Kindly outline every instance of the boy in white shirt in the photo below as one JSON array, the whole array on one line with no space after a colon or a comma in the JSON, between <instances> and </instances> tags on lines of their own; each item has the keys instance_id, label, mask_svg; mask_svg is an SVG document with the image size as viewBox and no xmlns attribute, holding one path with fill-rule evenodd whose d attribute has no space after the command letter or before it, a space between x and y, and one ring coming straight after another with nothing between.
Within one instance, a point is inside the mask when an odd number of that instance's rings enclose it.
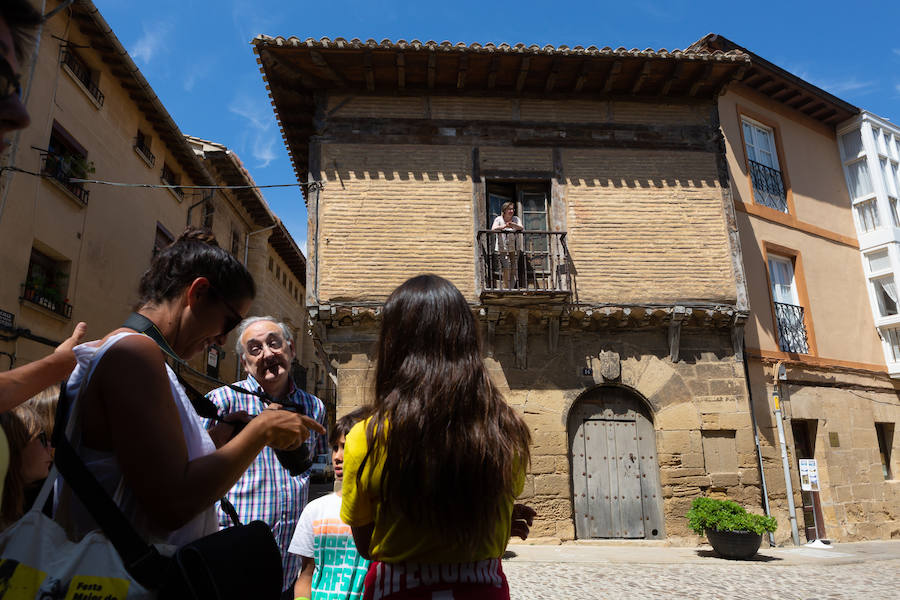
<instances>
[{"instance_id":1,"label":"boy in white shirt","mask_svg":"<svg viewBox=\"0 0 900 600\"><path fill-rule=\"evenodd\" d=\"M302 512L289 547L289 551L302 557L302 567L294 586L295 600L357 600L363 597L364 582L370 562L357 553L350 526L340 520L341 494L339 486L336 492L310 502ZM365 409L358 409L337 420L329 439L332 451L335 481L341 483L343 471L343 455L345 436L356 423L367 416Z\"/></svg>"}]
</instances>

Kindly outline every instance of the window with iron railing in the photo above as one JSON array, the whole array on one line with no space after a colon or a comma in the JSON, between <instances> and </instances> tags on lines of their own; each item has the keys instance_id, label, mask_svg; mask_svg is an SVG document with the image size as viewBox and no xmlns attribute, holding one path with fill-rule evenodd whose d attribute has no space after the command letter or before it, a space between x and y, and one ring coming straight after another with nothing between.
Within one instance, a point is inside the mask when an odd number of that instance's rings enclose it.
<instances>
[{"instance_id":1,"label":"window with iron railing","mask_svg":"<svg viewBox=\"0 0 900 600\"><path fill-rule=\"evenodd\" d=\"M483 292L572 292L570 261L565 232L539 231L529 230L513 232L482 230L477 233L477 243L480 250L481 284Z\"/></svg>"},{"instance_id":2,"label":"window with iron railing","mask_svg":"<svg viewBox=\"0 0 900 600\"><path fill-rule=\"evenodd\" d=\"M67 294L68 288L68 272L69 262L56 260L36 249L32 248L26 281L21 285L22 291L20 299L42 307L65 318L71 318L73 307L68 302Z\"/></svg>"},{"instance_id":3,"label":"window with iron railing","mask_svg":"<svg viewBox=\"0 0 900 600\"><path fill-rule=\"evenodd\" d=\"M779 346L782 352L787 352L805 354L809 353L808 337L804 317L804 308L800 306L774 302L778 330Z\"/></svg>"},{"instance_id":4,"label":"window with iron railing","mask_svg":"<svg viewBox=\"0 0 900 600\"><path fill-rule=\"evenodd\" d=\"M180 176L176 175L175 173L167 163L164 163L161 173L161 180L164 184L177 187L168 188L182 200L184 196L184 191L179 187L180 181Z\"/></svg>"},{"instance_id":5,"label":"window with iron railing","mask_svg":"<svg viewBox=\"0 0 900 600\"><path fill-rule=\"evenodd\" d=\"M146 160L151 167L155 164L155 157L150 150L151 138L145 134L139 129L135 138L134 149L140 153Z\"/></svg>"},{"instance_id":6,"label":"window with iron railing","mask_svg":"<svg viewBox=\"0 0 900 600\"><path fill-rule=\"evenodd\" d=\"M87 206L89 198L89 192L84 183L71 180L84 179L94 172L94 167L92 162L88 160L86 152L59 124L54 122L47 150L41 153L41 175L51 178L59 184L83 205Z\"/></svg>"},{"instance_id":7,"label":"window with iron railing","mask_svg":"<svg viewBox=\"0 0 900 600\"><path fill-rule=\"evenodd\" d=\"M99 105L103 105L105 98L104 94L100 90L96 81L96 73L90 69L84 61L70 48L66 48L62 50L61 61L69 71L84 87Z\"/></svg>"},{"instance_id":8,"label":"window with iron railing","mask_svg":"<svg viewBox=\"0 0 900 600\"><path fill-rule=\"evenodd\" d=\"M742 123L745 147L755 202L782 212L789 213L783 175L780 169L776 150L774 130L757 122L744 117Z\"/></svg>"}]
</instances>

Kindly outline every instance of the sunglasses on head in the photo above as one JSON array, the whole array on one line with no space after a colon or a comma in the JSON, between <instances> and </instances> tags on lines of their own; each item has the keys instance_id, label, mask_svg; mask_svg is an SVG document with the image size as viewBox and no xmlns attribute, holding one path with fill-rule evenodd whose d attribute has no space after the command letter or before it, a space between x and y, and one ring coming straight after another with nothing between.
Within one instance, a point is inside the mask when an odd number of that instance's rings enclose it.
<instances>
[{"instance_id":1,"label":"sunglasses on head","mask_svg":"<svg viewBox=\"0 0 900 600\"><path fill-rule=\"evenodd\" d=\"M0 56L0 100L6 100L14 95L21 98L21 93L20 74L15 73L9 62L4 58Z\"/></svg>"}]
</instances>

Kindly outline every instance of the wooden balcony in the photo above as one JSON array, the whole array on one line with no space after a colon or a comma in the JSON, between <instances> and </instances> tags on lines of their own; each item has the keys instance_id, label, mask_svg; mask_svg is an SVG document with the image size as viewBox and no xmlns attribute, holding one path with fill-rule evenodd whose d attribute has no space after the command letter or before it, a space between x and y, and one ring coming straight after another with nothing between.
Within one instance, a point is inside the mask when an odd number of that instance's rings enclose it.
<instances>
[{"instance_id":1,"label":"wooden balcony","mask_svg":"<svg viewBox=\"0 0 900 600\"><path fill-rule=\"evenodd\" d=\"M479 251L479 278L482 302L522 306L540 303L564 303L571 298L573 290L571 261L566 243L566 233L550 231L525 231L513 232L482 230L477 233L477 244Z\"/></svg>"}]
</instances>

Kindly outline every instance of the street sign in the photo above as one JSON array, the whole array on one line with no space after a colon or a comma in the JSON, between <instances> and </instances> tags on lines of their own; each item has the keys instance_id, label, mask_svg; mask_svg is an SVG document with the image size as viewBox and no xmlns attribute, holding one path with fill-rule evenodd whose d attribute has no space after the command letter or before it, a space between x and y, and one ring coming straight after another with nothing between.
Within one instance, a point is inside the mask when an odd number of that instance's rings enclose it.
<instances>
[{"instance_id":1,"label":"street sign","mask_svg":"<svg viewBox=\"0 0 900 600\"><path fill-rule=\"evenodd\" d=\"M799 469L801 486L801 490L819 492L819 481L817 467L817 461L814 459L799 459Z\"/></svg>"},{"instance_id":2,"label":"street sign","mask_svg":"<svg viewBox=\"0 0 900 600\"><path fill-rule=\"evenodd\" d=\"M14 327L14 323L15 315L12 313L0 310L0 327L12 329Z\"/></svg>"}]
</instances>

